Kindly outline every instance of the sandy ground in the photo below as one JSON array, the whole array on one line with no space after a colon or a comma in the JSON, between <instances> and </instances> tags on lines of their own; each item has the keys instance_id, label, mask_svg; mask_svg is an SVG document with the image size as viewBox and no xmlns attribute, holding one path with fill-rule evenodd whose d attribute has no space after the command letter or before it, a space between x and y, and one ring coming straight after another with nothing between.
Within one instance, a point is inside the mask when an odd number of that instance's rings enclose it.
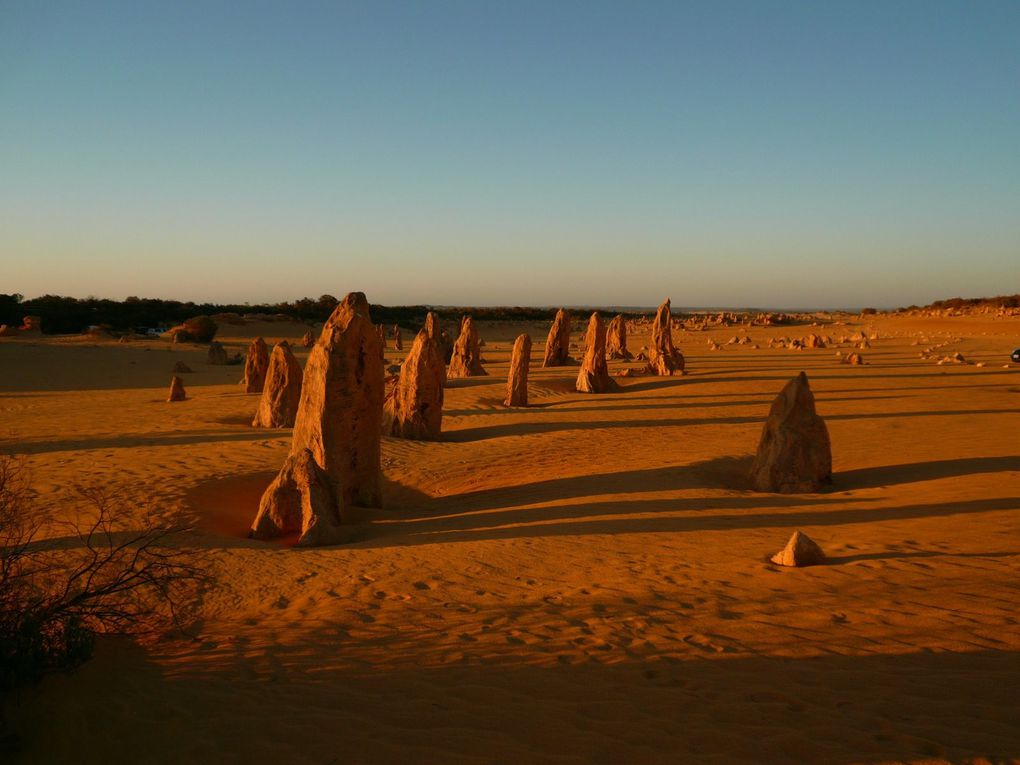
<instances>
[{"instance_id":1,"label":"sandy ground","mask_svg":"<svg viewBox=\"0 0 1020 765\"><path fill-rule=\"evenodd\" d=\"M708 338L723 343L740 329L674 333L688 360L688 377L623 379L619 393L589 396L572 391L576 368L541 370L546 325L480 325L489 377L456 382L448 389L442 443L383 440L386 501L351 546L303 551L244 538L261 493L287 454L289 432L249 428L258 397L239 391L240 367L208 367L203 347L61 339L0 341L0 450L26 455L44 499L55 501L75 482L99 483L122 492L132 508L150 501L164 520L196 524L189 543L207 552L213 581L203 594L198 639L141 647L107 638L92 661L70 676L53 676L23 695L10 717L26 743L16 762L249 763L441 763L1020 762L1020 367L1002 368L1020 341L1020 320L878 318L863 324L746 330L763 347L708 351ZM770 403L787 378L806 370L833 441L835 486L827 493L783 496L750 492L744 478ZM833 350L768 350L769 336L841 335L860 329L879 334L862 367L840 366ZM529 409L501 407L512 337L526 329L535 341ZM832 558L830 565L793 571L765 562L798 527L818 541ZM305 327L277 323L222 329L227 350L243 350L251 334L297 339ZM985 366L940 365L917 357L919 339L940 343ZM178 359L192 366L186 403L165 403L171 368ZM632 352L649 341L632 335Z\"/></svg>"}]
</instances>

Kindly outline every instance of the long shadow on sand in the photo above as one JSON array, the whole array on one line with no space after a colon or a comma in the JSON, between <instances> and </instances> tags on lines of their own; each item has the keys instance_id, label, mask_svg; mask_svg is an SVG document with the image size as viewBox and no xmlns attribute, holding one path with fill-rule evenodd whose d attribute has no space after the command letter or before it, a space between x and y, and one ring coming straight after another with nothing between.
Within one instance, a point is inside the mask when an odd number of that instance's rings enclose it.
<instances>
[{"instance_id":1,"label":"long shadow on sand","mask_svg":"<svg viewBox=\"0 0 1020 765\"><path fill-rule=\"evenodd\" d=\"M516 412L523 414L569 414L579 412L596 412L677 409L701 409L746 406L755 406L767 408L774 399L762 399L719 401L688 401L682 396L653 398L661 403L640 404L585 406L577 406L575 402L551 402L546 404L515 408ZM816 401L820 406L831 402L854 401L852 402L900 399L909 397L904 395L862 396L827 396L821 394L816 396ZM489 409L453 410L444 412L444 417L472 416L498 414L505 414L507 409L502 407L502 400L493 400L494 407Z\"/></svg>"},{"instance_id":2,"label":"long shadow on sand","mask_svg":"<svg viewBox=\"0 0 1020 765\"><path fill-rule=\"evenodd\" d=\"M962 502L928 503L896 507L855 508L837 510L825 505L839 504L836 500L807 502L785 498L762 501L761 497L739 499L643 500L611 501L476 514L448 519L433 519L420 524L427 527L407 533L407 523L369 524L364 527L364 538L352 546L369 548L437 543L473 542L486 540L585 535L608 535L646 533L676 533L741 529L780 528L786 529L907 520L921 518L976 514L1020 508L1020 497L992 498ZM709 511L721 505L735 509L768 506L787 506L811 503L816 509L806 511L668 516L663 513L698 510ZM618 515L645 515L651 513L659 514L651 517L603 518L584 520L595 516Z\"/></svg>"},{"instance_id":3,"label":"long shadow on sand","mask_svg":"<svg viewBox=\"0 0 1020 765\"><path fill-rule=\"evenodd\" d=\"M731 417L676 418L629 420L529 422L461 429L444 432L442 440L455 443L468 442L494 438L566 431L630 428L676 427L727 425L740 425L764 422L764 416L735 416ZM1018 414L1016 409L973 409L969 410L939 410L842 414L823 414L825 421L962 416L1005 414Z\"/></svg>"},{"instance_id":4,"label":"long shadow on sand","mask_svg":"<svg viewBox=\"0 0 1020 765\"><path fill-rule=\"evenodd\" d=\"M203 443L224 442L254 441L288 437L289 431L254 430L242 433L217 431L191 432L180 434L143 434L114 437L75 439L22 443L15 440L0 441L0 453L19 454L24 455L66 451L79 451L101 449L139 448L190 445Z\"/></svg>"},{"instance_id":5,"label":"long shadow on sand","mask_svg":"<svg viewBox=\"0 0 1020 765\"><path fill-rule=\"evenodd\" d=\"M835 478L840 489L863 489L905 483L909 483L978 474L1020 471L1020 456L1005 456L1001 457L977 457L891 465L840 472Z\"/></svg>"}]
</instances>

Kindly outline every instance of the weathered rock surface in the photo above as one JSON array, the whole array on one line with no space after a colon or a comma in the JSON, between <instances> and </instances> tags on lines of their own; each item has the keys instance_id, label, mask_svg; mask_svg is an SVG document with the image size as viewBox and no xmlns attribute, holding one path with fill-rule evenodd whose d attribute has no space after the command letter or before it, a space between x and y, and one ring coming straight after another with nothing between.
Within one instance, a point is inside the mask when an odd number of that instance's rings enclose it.
<instances>
[{"instance_id":1,"label":"weathered rock surface","mask_svg":"<svg viewBox=\"0 0 1020 765\"><path fill-rule=\"evenodd\" d=\"M318 340L311 350L305 367L291 450L292 455L308 448L316 463L328 474L338 506L338 516L343 519L351 506L381 507L381 460L380 447L384 385L384 370L378 359L381 353L379 336L370 318L368 301L362 292L346 295L326 323Z\"/></svg>"},{"instance_id":2,"label":"weathered rock surface","mask_svg":"<svg viewBox=\"0 0 1020 765\"><path fill-rule=\"evenodd\" d=\"M312 331L308 330L304 335L302 339L302 346L305 348L310 348L314 345L315 341L315 337Z\"/></svg>"},{"instance_id":3,"label":"weathered rock surface","mask_svg":"<svg viewBox=\"0 0 1020 765\"><path fill-rule=\"evenodd\" d=\"M207 354L207 363L211 365L227 365L229 362L228 354L220 342L214 340L210 343Z\"/></svg>"},{"instance_id":4,"label":"weathered rock surface","mask_svg":"<svg viewBox=\"0 0 1020 765\"><path fill-rule=\"evenodd\" d=\"M265 383L257 412L252 423L253 427L274 428L286 428L294 425L300 400L302 381L302 370L287 341L282 341L274 346L271 356Z\"/></svg>"},{"instance_id":5,"label":"weathered rock surface","mask_svg":"<svg viewBox=\"0 0 1020 765\"><path fill-rule=\"evenodd\" d=\"M186 400L186 394L183 381L179 376L172 376L169 394L167 401L170 402L176 402Z\"/></svg>"},{"instance_id":6,"label":"weathered rock surface","mask_svg":"<svg viewBox=\"0 0 1020 765\"><path fill-rule=\"evenodd\" d=\"M395 324L392 330L392 334L394 341L394 348L397 350L403 350L401 330L399 324Z\"/></svg>"},{"instance_id":7,"label":"weathered rock surface","mask_svg":"<svg viewBox=\"0 0 1020 765\"><path fill-rule=\"evenodd\" d=\"M515 341L512 352L507 382L507 394L503 404L508 407L526 407L528 403L528 380L532 342L530 336L526 333L518 336Z\"/></svg>"},{"instance_id":8,"label":"weathered rock surface","mask_svg":"<svg viewBox=\"0 0 1020 765\"><path fill-rule=\"evenodd\" d=\"M187 364L182 361L177 361L174 366L173 371L176 374L186 374L193 373L194 370L190 368Z\"/></svg>"},{"instance_id":9,"label":"weathered rock surface","mask_svg":"<svg viewBox=\"0 0 1020 765\"><path fill-rule=\"evenodd\" d=\"M345 543L351 538L350 527L344 527L340 504L334 492L335 487L331 477L319 466L310 450L303 448L289 455L279 473L262 497L258 513L250 531L250 537L266 540L292 533L299 533L298 546L318 546Z\"/></svg>"},{"instance_id":10,"label":"weathered rock surface","mask_svg":"<svg viewBox=\"0 0 1020 765\"><path fill-rule=\"evenodd\" d=\"M607 330L606 347L606 354L608 359L615 360L629 360L634 358L627 348L627 332L626 323L622 315L617 315L610 322Z\"/></svg>"},{"instance_id":11,"label":"weathered rock surface","mask_svg":"<svg viewBox=\"0 0 1020 765\"><path fill-rule=\"evenodd\" d=\"M420 440L437 440L441 434L444 387L446 373L435 328L435 316L429 312L424 327L416 336L406 360L399 369L399 379L387 397L384 408L384 433L395 437Z\"/></svg>"},{"instance_id":12,"label":"weathered rock surface","mask_svg":"<svg viewBox=\"0 0 1020 765\"><path fill-rule=\"evenodd\" d=\"M19 329L19 333L25 335L41 335L42 331L41 327L42 321L40 316L23 316L22 324Z\"/></svg>"},{"instance_id":13,"label":"weathered rock surface","mask_svg":"<svg viewBox=\"0 0 1020 765\"><path fill-rule=\"evenodd\" d=\"M789 381L774 401L763 429L751 475L753 486L757 491L789 493L818 491L823 485L831 483L832 463L829 435L823 419L816 413L814 399L806 376L802 371L798 376Z\"/></svg>"},{"instance_id":14,"label":"weathered rock surface","mask_svg":"<svg viewBox=\"0 0 1020 765\"><path fill-rule=\"evenodd\" d=\"M460 335L454 345L451 359L449 365L448 375L449 379L488 375L481 363L479 336L471 316L467 315L462 318Z\"/></svg>"},{"instance_id":15,"label":"weathered rock surface","mask_svg":"<svg viewBox=\"0 0 1020 765\"><path fill-rule=\"evenodd\" d=\"M683 354L674 347L671 334L672 322L670 300L667 298L657 311L652 328L652 344L649 352L648 371L652 374L662 376L671 376L676 372L684 373L685 361Z\"/></svg>"},{"instance_id":16,"label":"weathered rock surface","mask_svg":"<svg viewBox=\"0 0 1020 765\"><path fill-rule=\"evenodd\" d=\"M245 363L244 375L242 382L246 393L259 393L263 390L269 362L269 353L267 345L262 337L256 337L250 344Z\"/></svg>"},{"instance_id":17,"label":"weathered rock surface","mask_svg":"<svg viewBox=\"0 0 1020 765\"><path fill-rule=\"evenodd\" d=\"M593 393L604 393L618 389L618 383L609 375L606 357L606 328L598 313L594 312L590 318L585 338L585 352L576 383L576 390L580 392Z\"/></svg>"},{"instance_id":18,"label":"weathered rock surface","mask_svg":"<svg viewBox=\"0 0 1020 765\"><path fill-rule=\"evenodd\" d=\"M543 367L554 367L568 365L571 361L569 354L571 327L571 317L568 311L561 308L557 312L550 329L546 343Z\"/></svg>"},{"instance_id":19,"label":"weathered rock surface","mask_svg":"<svg viewBox=\"0 0 1020 765\"><path fill-rule=\"evenodd\" d=\"M771 557L771 562L782 566L799 567L824 564L826 561L826 557L820 546L803 533L797 529L793 534L784 549Z\"/></svg>"},{"instance_id":20,"label":"weathered rock surface","mask_svg":"<svg viewBox=\"0 0 1020 765\"><path fill-rule=\"evenodd\" d=\"M863 365L864 363L863 357L858 352L851 352L841 358L841 363L849 365Z\"/></svg>"}]
</instances>

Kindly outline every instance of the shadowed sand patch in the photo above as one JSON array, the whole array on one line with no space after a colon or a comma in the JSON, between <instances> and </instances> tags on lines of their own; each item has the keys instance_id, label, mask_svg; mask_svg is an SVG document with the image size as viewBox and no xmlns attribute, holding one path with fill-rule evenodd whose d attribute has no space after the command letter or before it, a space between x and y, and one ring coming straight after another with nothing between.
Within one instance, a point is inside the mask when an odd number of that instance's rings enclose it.
<instances>
[{"instance_id":1,"label":"shadowed sand patch","mask_svg":"<svg viewBox=\"0 0 1020 765\"><path fill-rule=\"evenodd\" d=\"M879 316L873 327L848 316L848 327L749 329L761 349L701 355L708 339L724 344L734 329L673 333L692 374L682 378L621 378L621 391L593 398L573 391L577 368L531 368L528 409L501 408L511 342L522 330L539 339L532 355L540 360L546 325L481 325L488 378L447 387L443 426L460 434L436 443L383 438L384 508L370 513L350 545L302 551L245 539L259 500L287 453L290 433L255 434L249 426L257 398L239 394L239 375L194 385L204 362L180 358L199 371L185 406L161 403L174 352L52 347L6 350L0 364L22 358L53 375L70 360L110 389L46 392L18 379L0 399L4 445L24 444L44 498L58 500L68 484L87 479L153 502L168 521L199 524L186 543L204 551L213 579L202 595L197 640L137 648L104 639L98 659L74 675L49 677L14 710L27 747L14 762L348 762L383 763L778 762L835 763L1006 762L1020 758L1015 695L1020 634L1016 611L1020 570L1016 371L991 368L1000 346L1020 346L1017 324L965 318L922 322ZM835 487L820 494L758 495L747 490L747 472L770 402L790 375L806 369L832 438ZM767 350L770 337L874 332L873 365L849 370L824 351ZM829 565L787 570L765 562L796 528L820 543ZM939 368L918 358L910 332L964 337L950 349L990 366ZM648 330L628 331L632 352L648 344ZM242 350L251 337L226 338Z\"/></svg>"}]
</instances>

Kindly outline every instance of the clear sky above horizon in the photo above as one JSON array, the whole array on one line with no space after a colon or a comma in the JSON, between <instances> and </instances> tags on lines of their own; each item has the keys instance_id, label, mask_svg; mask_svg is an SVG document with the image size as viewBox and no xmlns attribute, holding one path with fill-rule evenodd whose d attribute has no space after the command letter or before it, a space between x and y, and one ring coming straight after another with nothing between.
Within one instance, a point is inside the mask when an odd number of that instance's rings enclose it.
<instances>
[{"instance_id":1,"label":"clear sky above horizon","mask_svg":"<svg viewBox=\"0 0 1020 765\"><path fill-rule=\"evenodd\" d=\"M362 289L375 304L655 305L667 294L676 306L889 307L943 298L1020 292L1020 2L843 2L358 2L41 2L0 0L0 293L157 297L254 303Z\"/></svg>"}]
</instances>

